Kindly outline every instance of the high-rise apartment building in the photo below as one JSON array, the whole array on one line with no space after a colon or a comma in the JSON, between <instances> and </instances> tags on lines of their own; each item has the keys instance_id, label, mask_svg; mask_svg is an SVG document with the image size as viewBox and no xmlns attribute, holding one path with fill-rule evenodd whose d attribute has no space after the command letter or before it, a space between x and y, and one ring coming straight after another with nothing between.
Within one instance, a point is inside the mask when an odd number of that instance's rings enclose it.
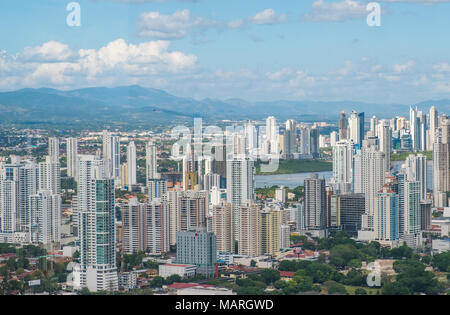
<instances>
[{"instance_id":1,"label":"high-rise apartment building","mask_svg":"<svg viewBox=\"0 0 450 315\"><path fill-rule=\"evenodd\" d=\"M233 158L227 161L227 202L233 204L233 234L235 239L237 239L238 235L237 227L239 223L238 207L244 203L251 202L255 199L254 193L255 189L255 183L254 179L255 171L254 161L248 158Z\"/></svg>"},{"instance_id":2,"label":"high-rise apartment building","mask_svg":"<svg viewBox=\"0 0 450 315\"><path fill-rule=\"evenodd\" d=\"M234 253L234 242L232 232L232 219L233 209L231 204L223 202L221 204L212 206L212 221L213 231L216 236L217 242L217 250L220 252Z\"/></svg>"},{"instance_id":3,"label":"high-rise apartment building","mask_svg":"<svg viewBox=\"0 0 450 315\"><path fill-rule=\"evenodd\" d=\"M311 230L322 229L326 229L326 198L325 183L325 179L319 179L318 175L314 174L312 177L305 180L305 206L306 224L306 228Z\"/></svg>"},{"instance_id":4,"label":"high-rise apartment building","mask_svg":"<svg viewBox=\"0 0 450 315\"><path fill-rule=\"evenodd\" d=\"M338 125L339 129L339 139L342 140L347 139L347 136L348 122L346 118L346 114L345 111L341 111Z\"/></svg>"},{"instance_id":5,"label":"high-rise apartment building","mask_svg":"<svg viewBox=\"0 0 450 315\"><path fill-rule=\"evenodd\" d=\"M158 172L157 165L158 167L157 160L157 148L155 144L151 142L148 142L146 146L146 168L147 180L152 179L158 179L160 178L160 174Z\"/></svg>"},{"instance_id":6,"label":"high-rise apartment building","mask_svg":"<svg viewBox=\"0 0 450 315\"><path fill-rule=\"evenodd\" d=\"M395 192L393 187L387 182L377 194L377 198L378 206L374 214L375 232L375 239L385 241L397 241L399 238L399 205L398 194Z\"/></svg>"},{"instance_id":7,"label":"high-rise apartment building","mask_svg":"<svg viewBox=\"0 0 450 315\"><path fill-rule=\"evenodd\" d=\"M61 209L61 196L44 190L45 191L40 191L36 194L30 196L31 220L31 241L34 243L48 245L61 242L61 228L62 224L61 217L62 216Z\"/></svg>"},{"instance_id":8,"label":"high-rise apartment building","mask_svg":"<svg viewBox=\"0 0 450 315\"><path fill-rule=\"evenodd\" d=\"M365 133L365 117L364 113L358 113L354 111L350 114L348 121L348 139L351 139L357 147L361 148Z\"/></svg>"},{"instance_id":9,"label":"high-rise apartment building","mask_svg":"<svg viewBox=\"0 0 450 315\"><path fill-rule=\"evenodd\" d=\"M136 146L134 142L135 141L131 141L128 146L127 149L127 169L128 189L131 190L132 186L137 184L136 173L137 175L137 168L136 161L137 163L136 156Z\"/></svg>"},{"instance_id":10,"label":"high-rise apartment building","mask_svg":"<svg viewBox=\"0 0 450 315\"><path fill-rule=\"evenodd\" d=\"M344 140L337 142L333 149L333 182L337 185L336 190L337 191L345 193L351 190L352 179L353 173L353 159L355 152L355 148L354 144L352 140Z\"/></svg>"},{"instance_id":11,"label":"high-rise apartment building","mask_svg":"<svg viewBox=\"0 0 450 315\"><path fill-rule=\"evenodd\" d=\"M120 137L112 135L111 133L105 130L103 133L103 159L105 162L105 166L108 173L107 174L115 180L119 180L121 175L120 170L121 163L120 160Z\"/></svg>"},{"instance_id":12,"label":"high-rise apartment building","mask_svg":"<svg viewBox=\"0 0 450 315\"><path fill-rule=\"evenodd\" d=\"M213 233L200 230L193 230L189 231L185 231L177 232L177 250L176 263L182 264L197 265L197 273L209 277L213 277L215 274L217 259L216 237Z\"/></svg>"},{"instance_id":13,"label":"high-rise apartment building","mask_svg":"<svg viewBox=\"0 0 450 315\"><path fill-rule=\"evenodd\" d=\"M245 203L238 207L239 222L238 231L238 255L245 255L251 257L256 257L262 255L261 238L261 227L259 211L259 207L257 204L249 203Z\"/></svg>"},{"instance_id":14,"label":"high-rise apartment building","mask_svg":"<svg viewBox=\"0 0 450 315\"><path fill-rule=\"evenodd\" d=\"M114 291L118 289L118 280L116 262L115 239L116 241L115 216L114 181L109 174L109 169L106 168L107 162L100 160L94 156L84 156L79 159L78 204L80 251L79 285L81 288L85 287L94 292L106 290Z\"/></svg>"},{"instance_id":15,"label":"high-rise apartment building","mask_svg":"<svg viewBox=\"0 0 450 315\"><path fill-rule=\"evenodd\" d=\"M76 181L77 179L78 155L78 139L76 138L67 138L66 143L67 166L67 176L70 177L75 178Z\"/></svg>"},{"instance_id":16,"label":"high-rise apartment building","mask_svg":"<svg viewBox=\"0 0 450 315\"><path fill-rule=\"evenodd\" d=\"M50 161L53 163L59 163L60 153L60 146L59 139L55 137L48 139L48 156L50 157Z\"/></svg>"},{"instance_id":17,"label":"high-rise apartment building","mask_svg":"<svg viewBox=\"0 0 450 315\"><path fill-rule=\"evenodd\" d=\"M363 216L362 229L366 231L374 231L374 214L378 207L377 196L378 191L383 187L384 183L386 169L385 156L383 152L378 151L376 146L369 146L371 147L359 149L354 158L353 185L353 189L354 193L362 193L365 195L366 211Z\"/></svg>"},{"instance_id":18,"label":"high-rise apartment building","mask_svg":"<svg viewBox=\"0 0 450 315\"><path fill-rule=\"evenodd\" d=\"M427 199L428 174L427 169L427 159L425 155L421 154L416 155L412 154L408 156L405 162L405 168L407 180L415 182L416 181L420 182L421 189L420 196L421 200Z\"/></svg>"}]
</instances>

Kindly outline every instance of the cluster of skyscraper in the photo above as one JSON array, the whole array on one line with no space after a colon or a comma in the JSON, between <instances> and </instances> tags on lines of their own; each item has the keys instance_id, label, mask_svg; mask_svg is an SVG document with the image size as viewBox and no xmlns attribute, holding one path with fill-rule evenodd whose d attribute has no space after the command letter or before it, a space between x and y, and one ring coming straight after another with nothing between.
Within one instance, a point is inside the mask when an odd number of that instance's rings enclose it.
<instances>
[{"instance_id":1,"label":"cluster of skyscraper","mask_svg":"<svg viewBox=\"0 0 450 315\"><path fill-rule=\"evenodd\" d=\"M44 161L37 163L31 160L24 160L16 156L11 156L8 161L0 163L0 242L7 243L26 243L43 244L49 247L53 244L61 241L61 212L59 146L58 138L49 138L49 154Z\"/></svg>"},{"instance_id":2,"label":"cluster of skyscraper","mask_svg":"<svg viewBox=\"0 0 450 315\"><path fill-rule=\"evenodd\" d=\"M377 240L394 245L404 242L413 247L421 246L421 231L429 228L432 205L438 207L447 205L447 196L448 168L448 153L447 138L444 134L448 129L448 118L443 115L439 122L436 109L432 107L428 118L423 112L411 108L409 121L403 117L398 117L388 120L380 120L375 116L370 119L370 126L365 133L364 114L352 112L346 124L345 112L340 114L339 131L332 134L330 140L333 150L333 177L328 186L329 204L328 214L331 219L331 226L354 232L358 231L358 237L363 240ZM353 205L347 204L345 212L356 211L354 205L364 198L364 212L359 211L361 223L356 225L348 223L347 213L342 212L342 200L354 199ZM431 181L427 158L424 154L416 153L433 149L433 172L434 182L433 193L428 189ZM391 163L390 158L394 149L398 152L412 152L403 164Z\"/></svg>"},{"instance_id":3,"label":"cluster of skyscraper","mask_svg":"<svg viewBox=\"0 0 450 315\"><path fill-rule=\"evenodd\" d=\"M289 119L280 133L275 117L269 117L264 128L258 131L250 121L242 128L226 133L226 140L209 135L200 141L200 148L208 146L211 154L206 156L189 142L178 157L182 166L181 183L169 188L168 176L158 173L158 148L152 141L145 145L146 172L145 185L138 184L137 148L135 142L129 141L126 152L126 163L122 163L120 137L107 131L102 132L103 148L94 155L78 154L78 139L66 138L67 176L75 178L78 192L72 201L79 242L80 262L74 269L74 282L78 288L87 287L93 291L118 289L118 273L116 263L116 247L129 254L141 251L156 255L166 254L176 245L177 255L175 263L196 265L198 274L214 275L217 253L233 253L246 256L275 255L282 249L290 246L289 234L295 231L323 237L331 230L343 230L362 240L376 240L395 246L405 241L411 246L421 246L421 231L429 228L432 207L447 206L450 187L450 120L445 116L440 117L433 106L428 115L412 108L410 118L398 117L388 120L372 117L366 129L364 113L341 114L338 124L339 130L330 134L333 162L333 175L329 183L315 175L304 181L305 197L290 204L286 203L287 193L284 187L277 189L275 198L268 200L255 200L255 166L261 156L271 159L298 159L319 157L319 129ZM61 182L60 147L58 138L50 138L46 161L22 160L16 156L0 164L0 242L42 244L51 248L61 242ZM147 194L146 200L134 198L123 204L115 204L115 191L117 187ZM389 160L393 150L412 153L401 166ZM433 175L428 171L427 157L418 151L433 150ZM116 207L121 211L121 232L117 234Z\"/></svg>"}]
</instances>

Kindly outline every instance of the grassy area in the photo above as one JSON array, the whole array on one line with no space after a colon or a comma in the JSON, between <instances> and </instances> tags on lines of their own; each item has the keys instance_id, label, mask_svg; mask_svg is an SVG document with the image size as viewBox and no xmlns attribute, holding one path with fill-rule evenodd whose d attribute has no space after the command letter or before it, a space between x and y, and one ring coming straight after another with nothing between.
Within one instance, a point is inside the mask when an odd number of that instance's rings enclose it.
<instances>
[{"instance_id":1,"label":"grassy area","mask_svg":"<svg viewBox=\"0 0 450 315\"><path fill-rule=\"evenodd\" d=\"M261 173L261 169L259 163L257 166L257 175L266 175L289 174L304 173L315 172L332 171L332 162L327 161L315 160L279 160L279 166L277 171L272 173Z\"/></svg>"},{"instance_id":2,"label":"grassy area","mask_svg":"<svg viewBox=\"0 0 450 315\"><path fill-rule=\"evenodd\" d=\"M345 287L349 295L355 295L355 291L359 288L364 289L367 293L367 295L376 295L379 291L381 295L381 288L372 288L353 286L345 285Z\"/></svg>"},{"instance_id":3,"label":"grassy area","mask_svg":"<svg viewBox=\"0 0 450 315\"><path fill-rule=\"evenodd\" d=\"M408 156L412 154L418 155L419 153L425 155L427 158L427 160L431 160L433 159L432 155L432 151L427 151L425 152L405 152L397 154L391 154L391 161L405 161Z\"/></svg>"}]
</instances>

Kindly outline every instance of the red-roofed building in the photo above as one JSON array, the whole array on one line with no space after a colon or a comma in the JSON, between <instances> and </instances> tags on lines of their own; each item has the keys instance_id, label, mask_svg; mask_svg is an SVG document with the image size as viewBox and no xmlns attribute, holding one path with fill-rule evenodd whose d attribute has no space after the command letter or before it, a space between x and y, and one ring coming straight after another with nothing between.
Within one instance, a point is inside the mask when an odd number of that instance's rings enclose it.
<instances>
[{"instance_id":1,"label":"red-roofed building","mask_svg":"<svg viewBox=\"0 0 450 315\"><path fill-rule=\"evenodd\" d=\"M203 295L237 295L228 289L218 287L211 285L202 284L194 283L175 283L168 286L169 291L176 291L176 295L196 295L194 296Z\"/></svg>"},{"instance_id":2,"label":"red-roofed building","mask_svg":"<svg viewBox=\"0 0 450 315\"><path fill-rule=\"evenodd\" d=\"M291 280L294 277L295 273L296 272L286 271L280 271L280 275L281 279L287 281L287 280Z\"/></svg>"}]
</instances>

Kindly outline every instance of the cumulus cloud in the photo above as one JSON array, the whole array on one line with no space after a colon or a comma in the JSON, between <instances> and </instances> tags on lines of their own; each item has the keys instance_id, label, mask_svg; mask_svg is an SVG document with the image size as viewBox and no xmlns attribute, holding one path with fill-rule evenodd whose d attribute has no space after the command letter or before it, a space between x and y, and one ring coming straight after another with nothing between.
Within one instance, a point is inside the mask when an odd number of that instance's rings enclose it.
<instances>
[{"instance_id":1,"label":"cumulus cloud","mask_svg":"<svg viewBox=\"0 0 450 315\"><path fill-rule=\"evenodd\" d=\"M50 41L40 46L30 47L26 47L23 51L18 57L28 61L45 61L50 62L65 61L71 58L75 55L73 51L68 47L70 46L54 41Z\"/></svg>"},{"instance_id":2,"label":"cumulus cloud","mask_svg":"<svg viewBox=\"0 0 450 315\"><path fill-rule=\"evenodd\" d=\"M177 51L170 51L170 42L161 40L141 43L137 45L128 43L123 39L117 39L98 49L81 49L76 52L64 44L52 41L36 47L28 47L16 55L11 56L5 51L0 52L0 81L5 81L17 84L17 77L21 78L25 86L47 85L56 86L72 84L76 85L86 81L100 84L105 78L112 82L119 82L124 79L139 77L145 78L152 77L156 80L160 76L180 75L193 71L197 63L197 56Z\"/></svg>"},{"instance_id":3,"label":"cumulus cloud","mask_svg":"<svg viewBox=\"0 0 450 315\"><path fill-rule=\"evenodd\" d=\"M254 24L261 25L270 25L284 22L286 19L286 14L277 14L274 9L269 8L256 14L255 15L248 18L249 22Z\"/></svg>"},{"instance_id":4,"label":"cumulus cloud","mask_svg":"<svg viewBox=\"0 0 450 315\"><path fill-rule=\"evenodd\" d=\"M140 37L148 37L162 39L180 39L185 37L189 31L195 30L199 30L201 31L209 27L218 27L219 23L215 21L205 19L201 17L196 17L192 16L189 10L186 9L181 11L177 11L171 15L164 15L157 12L150 12L141 14L138 20L138 32Z\"/></svg>"},{"instance_id":5,"label":"cumulus cloud","mask_svg":"<svg viewBox=\"0 0 450 315\"><path fill-rule=\"evenodd\" d=\"M157 39L182 39L191 34L202 34L211 28L220 31L241 28L250 25L272 25L285 22L287 18L285 14L277 14L274 9L269 8L254 15L229 21L223 21L215 19L210 19L199 16L195 16L187 9L177 11L172 14L162 14L156 11L141 14L137 22L138 32L139 36Z\"/></svg>"}]
</instances>

